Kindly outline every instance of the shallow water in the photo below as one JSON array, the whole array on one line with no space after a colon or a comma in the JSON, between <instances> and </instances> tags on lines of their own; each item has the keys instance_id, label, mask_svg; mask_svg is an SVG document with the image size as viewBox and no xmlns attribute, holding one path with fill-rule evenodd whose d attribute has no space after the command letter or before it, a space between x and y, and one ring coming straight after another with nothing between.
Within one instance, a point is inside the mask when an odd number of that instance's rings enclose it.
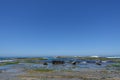
<instances>
[{"instance_id":1,"label":"shallow water","mask_svg":"<svg viewBox=\"0 0 120 80\"><path fill-rule=\"evenodd\" d=\"M38 69L36 68L46 69L59 70L67 70L78 71L82 69L102 69L107 68L105 67L109 64L107 63L105 63L101 65L92 64L92 63L83 64L79 64L73 65L69 63L61 64L53 65L52 63L48 63L48 65L38 64L34 64L26 63L25 66L27 69Z\"/></svg>"},{"instance_id":2,"label":"shallow water","mask_svg":"<svg viewBox=\"0 0 120 80\"><path fill-rule=\"evenodd\" d=\"M8 65L4 66L0 66L0 70L5 70L9 72L22 72L20 70L16 70L20 68L31 69L41 68L45 69L60 70L69 70L78 71L82 69L102 69L106 68L107 64L108 65L113 63L102 63L102 65L96 65L94 62L96 61L88 61L92 63L86 63L86 61L82 61L81 63L76 63L78 64L74 65L70 62L75 61L72 59L61 59L65 61L65 64L57 64L55 65L50 62L53 60L49 59L51 60L43 60L39 63L41 64L29 63L23 63ZM48 65L43 65L44 62L47 62ZM79 62L82 60L78 60Z\"/></svg>"}]
</instances>

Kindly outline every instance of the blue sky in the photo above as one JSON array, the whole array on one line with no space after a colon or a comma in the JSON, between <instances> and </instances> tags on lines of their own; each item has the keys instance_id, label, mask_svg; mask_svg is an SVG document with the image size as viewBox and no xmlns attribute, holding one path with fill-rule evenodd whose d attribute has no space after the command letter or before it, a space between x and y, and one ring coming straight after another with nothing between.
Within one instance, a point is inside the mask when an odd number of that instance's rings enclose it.
<instances>
[{"instance_id":1,"label":"blue sky","mask_svg":"<svg viewBox=\"0 0 120 80\"><path fill-rule=\"evenodd\" d=\"M120 1L118 0L0 0L0 56L50 56L55 55L53 56L60 55L77 55L81 56L85 55L119 55L120 53Z\"/></svg>"}]
</instances>

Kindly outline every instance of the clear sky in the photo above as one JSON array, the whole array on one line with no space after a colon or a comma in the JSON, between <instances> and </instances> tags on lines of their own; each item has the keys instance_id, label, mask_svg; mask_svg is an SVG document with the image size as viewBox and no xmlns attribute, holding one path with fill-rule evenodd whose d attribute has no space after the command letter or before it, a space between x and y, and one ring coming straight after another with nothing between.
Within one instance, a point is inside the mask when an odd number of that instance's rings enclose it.
<instances>
[{"instance_id":1,"label":"clear sky","mask_svg":"<svg viewBox=\"0 0 120 80\"><path fill-rule=\"evenodd\" d=\"M0 0L0 56L49 56L56 55L80 55L78 56L85 55L119 55L120 53L120 0Z\"/></svg>"}]
</instances>

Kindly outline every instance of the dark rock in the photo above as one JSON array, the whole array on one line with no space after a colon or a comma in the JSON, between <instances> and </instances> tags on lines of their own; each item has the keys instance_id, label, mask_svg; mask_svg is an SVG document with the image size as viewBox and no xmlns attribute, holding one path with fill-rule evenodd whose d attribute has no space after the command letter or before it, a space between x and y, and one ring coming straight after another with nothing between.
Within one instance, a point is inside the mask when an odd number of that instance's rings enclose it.
<instances>
[{"instance_id":1,"label":"dark rock","mask_svg":"<svg viewBox=\"0 0 120 80\"><path fill-rule=\"evenodd\" d=\"M47 65L49 64L45 62L44 64L43 62L43 65Z\"/></svg>"},{"instance_id":2,"label":"dark rock","mask_svg":"<svg viewBox=\"0 0 120 80\"><path fill-rule=\"evenodd\" d=\"M64 64L66 62L58 60L54 60L53 59L52 64Z\"/></svg>"}]
</instances>

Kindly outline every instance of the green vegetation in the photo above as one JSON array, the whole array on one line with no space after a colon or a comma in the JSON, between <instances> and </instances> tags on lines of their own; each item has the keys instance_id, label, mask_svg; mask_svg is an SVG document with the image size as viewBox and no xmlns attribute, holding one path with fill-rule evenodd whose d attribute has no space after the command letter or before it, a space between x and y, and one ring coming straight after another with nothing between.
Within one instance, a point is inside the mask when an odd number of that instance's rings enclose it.
<instances>
[{"instance_id":1,"label":"green vegetation","mask_svg":"<svg viewBox=\"0 0 120 80\"><path fill-rule=\"evenodd\" d=\"M38 58L18 58L17 61L27 63L39 63L41 59L42 60L47 60L44 58L40 57Z\"/></svg>"},{"instance_id":2,"label":"green vegetation","mask_svg":"<svg viewBox=\"0 0 120 80\"><path fill-rule=\"evenodd\" d=\"M110 60L108 58L102 57L77 57L77 59L86 60L100 60L104 61L105 60Z\"/></svg>"},{"instance_id":3,"label":"green vegetation","mask_svg":"<svg viewBox=\"0 0 120 80\"><path fill-rule=\"evenodd\" d=\"M2 62L4 63L0 63L0 66L9 65L14 64L18 64L20 62Z\"/></svg>"},{"instance_id":4,"label":"green vegetation","mask_svg":"<svg viewBox=\"0 0 120 80\"><path fill-rule=\"evenodd\" d=\"M110 69L115 70L120 70L120 63L116 63L106 66L107 69L112 70Z\"/></svg>"},{"instance_id":5,"label":"green vegetation","mask_svg":"<svg viewBox=\"0 0 120 80\"><path fill-rule=\"evenodd\" d=\"M50 69L46 69L41 68L37 69L33 69L34 71L43 72L50 72L54 70Z\"/></svg>"},{"instance_id":6,"label":"green vegetation","mask_svg":"<svg viewBox=\"0 0 120 80\"><path fill-rule=\"evenodd\" d=\"M28 72L50 72L54 70L51 69L47 69L41 68L38 68L34 69L28 70Z\"/></svg>"},{"instance_id":7,"label":"green vegetation","mask_svg":"<svg viewBox=\"0 0 120 80\"><path fill-rule=\"evenodd\" d=\"M113 67L120 67L120 63L117 63L115 64L110 65Z\"/></svg>"}]
</instances>

